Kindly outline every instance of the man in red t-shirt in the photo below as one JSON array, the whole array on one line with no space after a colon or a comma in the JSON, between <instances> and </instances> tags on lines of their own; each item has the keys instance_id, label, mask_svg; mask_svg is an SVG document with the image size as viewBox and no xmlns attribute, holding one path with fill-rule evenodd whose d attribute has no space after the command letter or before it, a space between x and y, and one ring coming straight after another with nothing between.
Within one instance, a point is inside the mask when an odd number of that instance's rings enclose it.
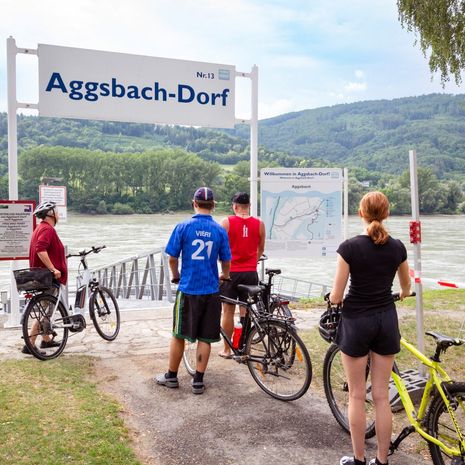
<instances>
[{"instance_id":1,"label":"man in red t-shirt","mask_svg":"<svg viewBox=\"0 0 465 465\"><path fill-rule=\"evenodd\" d=\"M62 287L62 292L66 292L64 288L67 282L68 273L65 253L65 249L55 229L58 219L58 213L55 202L45 201L39 204L34 211L34 215L38 218L42 220L33 232L30 244L29 255L29 263L30 267L48 268ZM41 348L56 347L61 343L52 340L49 335L44 335L41 344ZM39 321L36 321L31 330L33 334L38 332ZM21 352L28 354L31 353L25 344ZM53 287L51 291L54 295L58 294L57 288ZM36 336L30 336L31 341L34 345Z\"/></svg>"},{"instance_id":2,"label":"man in red t-shirt","mask_svg":"<svg viewBox=\"0 0 465 465\"><path fill-rule=\"evenodd\" d=\"M257 263L264 250L265 244L265 227L263 222L257 218L250 216L250 199L248 193L240 192L235 194L232 200L233 215L224 219L221 224L227 230L232 256L230 272L231 281L222 283L220 290L221 294L234 299L245 301L247 296L240 294L237 288L238 284L254 285L258 284ZM234 319L235 305L223 303L223 314L221 326L230 339L234 329ZM219 352L220 357L231 358L231 350L225 341L223 351ZM245 308L241 307L241 324L245 316Z\"/></svg>"}]
</instances>

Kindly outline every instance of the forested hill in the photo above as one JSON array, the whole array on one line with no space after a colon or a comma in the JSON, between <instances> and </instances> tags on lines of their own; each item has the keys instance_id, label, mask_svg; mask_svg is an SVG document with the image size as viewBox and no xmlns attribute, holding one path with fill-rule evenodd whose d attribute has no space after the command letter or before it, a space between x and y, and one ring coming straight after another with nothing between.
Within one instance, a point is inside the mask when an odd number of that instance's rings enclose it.
<instances>
[{"instance_id":1,"label":"forested hill","mask_svg":"<svg viewBox=\"0 0 465 465\"><path fill-rule=\"evenodd\" d=\"M323 158L342 166L363 167L371 171L399 174L408 168L408 149L417 149L420 165L430 167L441 178L450 178L465 173L465 95L432 94L423 96L386 100L369 101L339 105L291 113L260 121L259 130L259 142L271 150L279 150L305 158ZM230 134L248 137L248 128L239 127Z\"/></svg>"},{"instance_id":2,"label":"forested hill","mask_svg":"<svg viewBox=\"0 0 465 465\"><path fill-rule=\"evenodd\" d=\"M284 166L315 166L328 161L335 166L344 166L364 168L371 172L401 174L408 166L408 150L413 148L417 150L420 166L430 167L439 178L462 180L465 172L465 95L432 94L424 96L389 100L368 101L290 113L260 121L259 128L260 160ZM20 151L40 145L73 147L114 152L141 152L167 146L178 147L197 154L205 160L232 165L249 158L249 126L238 126L233 130L215 130L127 123L42 118L19 115L18 120L18 136ZM5 113L0 113L0 176L5 174L7 169L7 119Z\"/></svg>"}]
</instances>

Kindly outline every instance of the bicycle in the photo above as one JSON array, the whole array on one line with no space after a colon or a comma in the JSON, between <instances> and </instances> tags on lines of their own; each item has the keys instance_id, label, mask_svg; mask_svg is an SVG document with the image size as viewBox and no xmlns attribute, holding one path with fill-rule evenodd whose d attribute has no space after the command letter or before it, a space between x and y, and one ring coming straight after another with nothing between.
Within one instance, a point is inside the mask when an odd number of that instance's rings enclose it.
<instances>
[{"instance_id":1,"label":"bicycle","mask_svg":"<svg viewBox=\"0 0 465 465\"><path fill-rule=\"evenodd\" d=\"M234 347L231 340L221 327L220 332L233 354L232 359L239 363L247 364L249 370L252 377L262 390L272 397L284 401L296 400L305 394L310 385L312 376L312 368L309 354L303 342L294 329L294 318L268 313L260 294L263 290L261 286L239 285L238 288L248 294L247 302L239 301L221 295L221 302L247 307L245 321L238 347ZM185 345L183 361L189 374L194 375L196 364L196 347L194 343L188 341Z\"/></svg>"},{"instance_id":2,"label":"bicycle","mask_svg":"<svg viewBox=\"0 0 465 465\"><path fill-rule=\"evenodd\" d=\"M412 433L416 432L427 441L432 460L435 465L465 465L465 383L453 381L441 365L440 355L450 347L465 344L465 340L451 337L436 332L428 331L424 334L432 337L436 342L435 354L429 358L422 353L412 344L401 337L401 346L407 350L427 368L429 375L424 384L424 388L418 409L415 408L414 403L401 373L395 364L391 374L392 380L391 387L395 389L396 395L390 396L391 408L396 405L397 398L405 410L409 423L391 444L389 455L393 454L403 440ZM336 420L345 431L350 432L347 414L347 407L349 391L340 359L340 351L336 344L332 344L325 355L323 374L325 393L330 408ZM372 411L371 387L368 381L369 363L367 369L367 391L366 402L369 412ZM376 435L374 421L371 417L367 423L366 438ZM393 299L398 300L399 296L395 294Z\"/></svg>"},{"instance_id":3,"label":"bicycle","mask_svg":"<svg viewBox=\"0 0 465 465\"><path fill-rule=\"evenodd\" d=\"M26 304L22 320L22 326L23 338L27 347L32 355L41 360L47 360L55 358L62 353L67 343L69 332L76 333L83 331L86 327L86 321L83 314L87 303L90 317L97 332L104 340L111 341L117 337L120 329L120 314L117 302L111 290L100 285L96 279L92 279L86 257L91 253L98 253L106 246L101 246L82 251L77 254L70 254L65 258L80 257L78 271L74 311L71 315L67 308L67 302L58 283L52 281L52 274L49 270L41 268L18 270L15 274L18 290L25 292ZM42 341L48 342L50 339L59 344L52 347L43 347ZM50 294L54 286L58 295ZM41 347L37 346L36 342L41 342Z\"/></svg>"}]
</instances>

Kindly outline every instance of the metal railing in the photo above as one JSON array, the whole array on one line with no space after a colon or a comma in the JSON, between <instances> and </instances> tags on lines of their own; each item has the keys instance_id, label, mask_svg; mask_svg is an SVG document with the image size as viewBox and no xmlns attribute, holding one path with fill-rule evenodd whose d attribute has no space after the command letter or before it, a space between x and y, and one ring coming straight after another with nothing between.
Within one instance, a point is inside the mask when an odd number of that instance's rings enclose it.
<instances>
[{"instance_id":1,"label":"metal railing","mask_svg":"<svg viewBox=\"0 0 465 465\"><path fill-rule=\"evenodd\" d=\"M165 253L163 248L158 248L143 254L127 258L114 263L91 270L93 277L97 278L100 284L111 289L117 299L163 301L174 302L175 289L170 280L170 274L168 262L168 257ZM330 289L329 285L311 282L296 278L279 275L274 275L274 281L273 292L287 299L295 301L304 298L311 298L324 296ZM2 312L9 313L9 301L6 296L2 296ZM75 281L71 279L69 289L71 295L75 292ZM264 266L261 272L262 280L264 275ZM69 297L69 301L74 302L73 298Z\"/></svg>"},{"instance_id":2,"label":"metal railing","mask_svg":"<svg viewBox=\"0 0 465 465\"><path fill-rule=\"evenodd\" d=\"M116 298L131 299L167 300L173 303L173 291L171 286L168 262L168 258L164 251L164 248L158 248L144 254L131 257L100 268L92 269L93 276L98 279L100 284L109 288L112 290Z\"/></svg>"},{"instance_id":3,"label":"metal railing","mask_svg":"<svg viewBox=\"0 0 465 465\"><path fill-rule=\"evenodd\" d=\"M331 290L331 286L324 284L306 281L301 279L279 275L275 275L274 278L273 292L294 301L298 301L299 299L308 298L322 297Z\"/></svg>"}]
</instances>

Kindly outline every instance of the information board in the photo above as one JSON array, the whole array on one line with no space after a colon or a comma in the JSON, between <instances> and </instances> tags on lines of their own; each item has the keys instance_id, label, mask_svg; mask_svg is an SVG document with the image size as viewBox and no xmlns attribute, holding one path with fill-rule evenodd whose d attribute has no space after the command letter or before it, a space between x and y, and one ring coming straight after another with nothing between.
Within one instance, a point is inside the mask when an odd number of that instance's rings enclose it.
<instances>
[{"instance_id":1,"label":"information board","mask_svg":"<svg viewBox=\"0 0 465 465\"><path fill-rule=\"evenodd\" d=\"M59 217L59 221L66 222L67 218L67 191L66 186L59 186L39 185L39 196L40 202L47 201L51 201L56 203L57 208Z\"/></svg>"},{"instance_id":2,"label":"information board","mask_svg":"<svg viewBox=\"0 0 465 465\"><path fill-rule=\"evenodd\" d=\"M342 230L342 169L310 168L263 168L261 172L261 216L266 228L266 250L268 254L275 256L284 255L288 257L324 256L334 254L341 240Z\"/></svg>"},{"instance_id":3,"label":"information board","mask_svg":"<svg viewBox=\"0 0 465 465\"><path fill-rule=\"evenodd\" d=\"M0 260L16 260L29 258L29 246L33 231L36 224L33 212L35 208L35 201L31 200L20 200L14 201L4 200L0 200Z\"/></svg>"}]
</instances>

